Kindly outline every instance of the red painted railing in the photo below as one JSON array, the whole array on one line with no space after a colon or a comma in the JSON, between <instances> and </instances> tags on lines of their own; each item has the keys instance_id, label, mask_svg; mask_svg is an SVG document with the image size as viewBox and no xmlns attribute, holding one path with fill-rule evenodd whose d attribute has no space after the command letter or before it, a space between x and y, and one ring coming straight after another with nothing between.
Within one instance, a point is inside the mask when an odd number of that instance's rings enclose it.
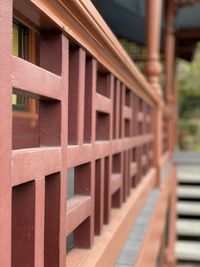
<instances>
[{"instance_id":1,"label":"red painted railing","mask_svg":"<svg viewBox=\"0 0 200 267\"><path fill-rule=\"evenodd\" d=\"M0 104L2 108L0 114L2 128L0 132L1 144L1 152L0 207L0 266L8 267L12 263L13 267L31 266L60 267L66 265L66 237L73 233L73 249L92 248L95 243L95 236L101 235L105 224L109 224L114 220L112 214L115 208L126 209L122 207L134 193L142 197L136 202L140 208L150 190L155 184L156 169L158 165L155 154L156 138L155 115L158 101L151 87L130 60L92 5L80 2L68 4L61 1L24 1L23 7L20 1L14 1L14 15L21 18L25 15L31 26L36 26L40 36L40 62L39 66L11 55L12 39L12 7L11 1L2 0L0 4L0 23L7 31L0 29L0 34L7 44L0 42L1 72L0 70L1 93ZM39 103L39 112L38 147L12 150L12 123L11 101L12 87L14 93L37 99ZM67 173L71 168L74 174L73 183L74 191L70 199L67 195L68 178ZM145 177L154 177L146 181L142 183ZM97 14L95 20L91 13ZM72 258L74 263L78 259Z\"/></svg>"}]
</instances>

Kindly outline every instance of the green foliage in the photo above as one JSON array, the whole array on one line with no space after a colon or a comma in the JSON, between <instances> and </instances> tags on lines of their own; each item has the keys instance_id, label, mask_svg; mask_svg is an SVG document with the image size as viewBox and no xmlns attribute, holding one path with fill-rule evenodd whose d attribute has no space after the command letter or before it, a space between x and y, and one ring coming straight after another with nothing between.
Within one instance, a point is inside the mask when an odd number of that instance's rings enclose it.
<instances>
[{"instance_id":1,"label":"green foliage","mask_svg":"<svg viewBox=\"0 0 200 267\"><path fill-rule=\"evenodd\" d=\"M199 129L199 127L197 123L189 120L180 120L180 131L182 134L183 135L196 135L198 133Z\"/></svg>"},{"instance_id":2,"label":"green foliage","mask_svg":"<svg viewBox=\"0 0 200 267\"><path fill-rule=\"evenodd\" d=\"M181 149L184 150L192 150L193 148L193 140L192 136L187 136L180 138L180 144L179 144Z\"/></svg>"},{"instance_id":3,"label":"green foliage","mask_svg":"<svg viewBox=\"0 0 200 267\"><path fill-rule=\"evenodd\" d=\"M177 67L179 86L179 113L180 119L179 130L180 136L179 140L180 148L186 150L192 150L199 151L200 147L200 43L198 43L194 59L191 63L186 62L182 60L179 60Z\"/></svg>"},{"instance_id":4,"label":"green foliage","mask_svg":"<svg viewBox=\"0 0 200 267\"><path fill-rule=\"evenodd\" d=\"M199 92L193 92L193 90L189 90L191 91L184 91L180 93L179 102L179 113L181 118L186 118L188 119L192 117L200 117L200 97Z\"/></svg>"},{"instance_id":5,"label":"green foliage","mask_svg":"<svg viewBox=\"0 0 200 267\"><path fill-rule=\"evenodd\" d=\"M188 128L188 123L184 122L186 121L180 120L179 127L180 132L183 134L187 133L187 135L189 131Z\"/></svg>"},{"instance_id":6,"label":"green foliage","mask_svg":"<svg viewBox=\"0 0 200 267\"><path fill-rule=\"evenodd\" d=\"M180 87L179 94L179 107L180 117L183 118L200 117L200 52L198 48L196 53L194 59L191 63L188 63L182 60L181 59L178 63L178 71L179 89Z\"/></svg>"}]
</instances>

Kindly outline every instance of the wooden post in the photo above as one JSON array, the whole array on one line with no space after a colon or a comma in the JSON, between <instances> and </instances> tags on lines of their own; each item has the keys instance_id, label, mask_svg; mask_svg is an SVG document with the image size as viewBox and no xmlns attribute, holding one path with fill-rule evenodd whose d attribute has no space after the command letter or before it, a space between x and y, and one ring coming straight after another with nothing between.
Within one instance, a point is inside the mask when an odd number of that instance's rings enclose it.
<instances>
[{"instance_id":1,"label":"wooden post","mask_svg":"<svg viewBox=\"0 0 200 267\"><path fill-rule=\"evenodd\" d=\"M0 266L9 267L11 266L11 199L12 195L11 180L11 160L12 138L12 106L11 108L12 90L11 76L10 74L12 67L12 60L11 56L12 48L12 9L13 11L12 1L2 0L0 2L0 34L1 38L0 49L0 57L1 61L0 68L0 96L0 108L1 106L0 115L1 126L0 129L0 152L1 150L0 159Z\"/></svg>"},{"instance_id":2,"label":"wooden post","mask_svg":"<svg viewBox=\"0 0 200 267\"><path fill-rule=\"evenodd\" d=\"M165 49L166 71L165 97L169 110L171 111L168 123L169 123L169 129L168 133L169 141L169 150L172 152L174 148L175 138L176 138L175 129L176 112L175 108L176 102L176 93L175 70L175 44L174 23L175 15L174 0L168 0L166 10L166 20L165 43ZM176 228L175 226L176 218L175 210L176 202L176 171L174 167L173 177L174 175L172 191L170 195L170 212L169 217L170 215L169 232L168 245L166 253L166 265L172 267L176 266L175 253Z\"/></svg>"},{"instance_id":3,"label":"wooden post","mask_svg":"<svg viewBox=\"0 0 200 267\"><path fill-rule=\"evenodd\" d=\"M147 78L153 89L160 97L159 103L155 109L155 125L154 129L155 133L154 147L155 151L154 163L157 169L157 185L159 184L160 170L160 160L162 152L162 109L163 111L162 104L162 93L159 82L159 78L161 71L161 65L159 60L160 42L161 17L162 0L146 0L146 31L147 37L146 35L147 41L147 61L145 65L145 70Z\"/></svg>"},{"instance_id":4,"label":"wooden post","mask_svg":"<svg viewBox=\"0 0 200 267\"><path fill-rule=\"evenodd\" d=\"M175 267L176 265L175 245L176 239L177 239L176 226L176 203L177 199L176 190L177 185L176 172L176 167L173 167L173 169L172 173L173 179L172 178L173 183L171 186L171 191L169 195L169 218L168 233L169 231L168 240L168 246L165 252L165 260L166 266L171 267Z\"/></svg>"},{"instance_id":5,"label":"wooden post","mask_svg":"<svg viewBox=\"0 0 200 267\"><path fill-rule=\"evenodd\" d=\"M162 0L146 0L146 28L147 36L146 34L147 42L147 61L145 65L145 70L147 78L150 83L157 93L161 95L161 91L159 83L159 78L161 71L161 65L159 61L160 41L161 18L161 14Z\"/></svg>"},{"instance_id":6,"label":"wooden post","mask_svg":"<svg viewBox=\"0 0 200 267\"><path fill-rule=\"evenodd\" d=\"M175 98L175 40L174 27L175 11L174 2L173 0L169 0L167 1L166 14L166 21L165 42L165 51L166 71L166 75L165 94L165 98L170 110L174 110ZM174 129L174 112L171 112L169 120L169 149L173 151L174 145L174 133L173 135Z\"/></svg>"},{"instance_id":7,"label":"wooden post","mask_svg":"<svg viewBox=\"0 0 200 267\"><path fill-rule=\"evenodd\" d=\"M169 0L167 1L166 18L166 22L165 41L165 49L166 77L165 92L165 96L167 103L169 103L172 96L173 96L174 86L174 74L175 46L174 24L174 17L175 19L174 11L175 13L174 6L174 2L173 0Z\"/></svg>"}]
</instances>

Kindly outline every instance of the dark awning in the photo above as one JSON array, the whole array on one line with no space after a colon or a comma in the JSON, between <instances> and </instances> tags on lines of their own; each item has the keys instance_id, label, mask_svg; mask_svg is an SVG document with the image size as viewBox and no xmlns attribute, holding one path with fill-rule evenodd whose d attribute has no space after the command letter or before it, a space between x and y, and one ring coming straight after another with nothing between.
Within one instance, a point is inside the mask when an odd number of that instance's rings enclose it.
<instances>
[{"instance_id":1,"label":"dark awning","mask_svg":"<svg viewBox=\"0 0 200 267\"><path fill-rule=\"evenodd\" d=\"M145 19L146 15L145 4L146 0L93 0L93 2L107 23L113 31L118 37L122 37L135 42L142 45L145 45ZM177 55L187 59L190 59L193 52L196 43L200 38L200 31L196 31L200 29L200 4L197 3L192 5L179 7L176 12L175 28L177 35ZM161 34L165 28L164 18L165 14L165 10L164 9L165 5L163 3ZM189 30L195 31L194 35L188 35ZM184 1L176 0L176 3L181 3ZM164 47L163 43L161 43L161 47Z\"/></svg>"}]
</instances>

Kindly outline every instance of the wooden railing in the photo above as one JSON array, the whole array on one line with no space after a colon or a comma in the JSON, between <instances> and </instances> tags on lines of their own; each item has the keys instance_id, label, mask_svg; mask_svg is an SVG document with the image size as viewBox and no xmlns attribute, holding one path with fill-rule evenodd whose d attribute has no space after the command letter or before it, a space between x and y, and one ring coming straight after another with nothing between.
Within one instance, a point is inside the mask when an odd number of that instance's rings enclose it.
<instances>
[{"instance_id":1,"label":"wooden railing","mask_svg":"<svg viewBox=\"0 0 200 267\"><path fill-rule=\"evenodd\" d=\"M2 221L0 215L0 225L4 232L1 238L0 244L6 243L0 248L0 266L23 266L66 266L66 237L73 233L73 249L67 252L67 266L102 266L106 259L108 266L113 263L132 224L151 190L155 186L159 163L155 155L156 137L155 116L159 98L144 77L137 69L111 32L90 1L61 1L29 0L31 1L14 1L14 13L21 18L26 15L31 27L35 27L40 33L40 64L37 66L11 55L10 50L0 45L7 57L3 61L8 62L6 75L0 75L0 82L7 77L5 105L8 111L5 120L12 122L10 107L11 86L19 94L30 96L39 100L39 147L23 149L11 150L11 123L4 129L4 135L7 136L6 161L2 169L7 172L0 187L0 194L4 197L7 204L0 209L1 213L7 208L5 215L6 226ZM3 1L7 9L7 17L0 17L0 22L6 20L8 31L1 33L4 39L11 35L12 9L11 1ZM71 198L67 195L68 178L66 173L73 173L73 190ZM10 36L8 47L12 45ZM119 244L112 245L120 240Z\"/></svg>"},{"instance_id":2,"label":"wooden railing","mask_svg":"<svg viewBox=\"0 0 200 267\"><path fill-rule=\"evenodd\" d=\"M163 115L163 119L162 132L162 143L163 141L162 150L163 154L169 151L169 118L167 116Z\"/></svg>"}]
</instances>

